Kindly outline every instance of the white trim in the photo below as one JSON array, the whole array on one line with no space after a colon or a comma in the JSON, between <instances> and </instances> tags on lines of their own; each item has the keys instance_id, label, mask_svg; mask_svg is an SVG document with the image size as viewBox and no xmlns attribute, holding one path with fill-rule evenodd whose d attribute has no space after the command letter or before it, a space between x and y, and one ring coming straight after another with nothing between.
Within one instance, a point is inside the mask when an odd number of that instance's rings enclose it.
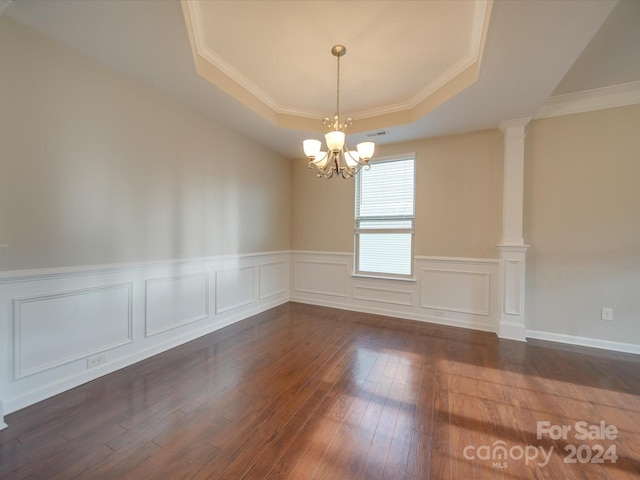
<instances>
[{"instance_id":1,"label":"white trim","mask_svg":"<svg viewBox=\"0 0 640 480\"><path fill-rule=\"evenodd\" d=\"M351 303L347 304L317 298L311 299L304 297L291 296L290 301L300 303L322 306L356 312L366 313L422 322L453 327L487 332L496 333L495 327L487 322L481 322L470 320L461 320L443 317L438 317L430 315L417 314L410 312L376 307L374 308Z\"/></svg>"},{"instance_id":2,"label":"white trim","mask_svg":"<svg viewBox=\"0 0 640 480\"><path fill-rule=\"evenodd\" d=\"M540 109L534 118L539 119L593 111L631 105L640 104L640 81L636 81L627 83L577 92L568 94L559 95L550 97Z\"/></svg>"},{"instance_id":3,"label":"white trim","mask_svg":"<svg viewBox=\"0 0 640 480\"><path fill-rule=\"evenodd\" d=\"M145 310L144 321L145 337L147 338L191 323L209 318L209 289L210 281L209 272L197 272L192 274L179 275L156 277L145 280L145 299L144 306ZM195 278L197 277L204 277L205 292L204 305L204 313L191 318L183 319L178 322L172 324L155 330L151 329L149 323L149 285L161 281L165 281L169 280L174 281L180 280L186 278Z\"/></svg>"},{"instance_id":4,"label":"white trim","mask_svg":"<svg viewBox=\"0 0 640 480\"><path fill-rule=\"evenodd\" d=\"M133 282L117 284L70 290L59 292L34 295L13 299L14 310L13 315L13 326L14 330L13 343L14 375L14 380L16 380L42 372L91 356L122 346L133 343ZM22 326L21 305L27 303L81 295L98 292L121 289L127 290L127 337L111 344L105 344L93 349L83 351L24 371L22 365L21 347L22 343Z\"/></svg>"},{"instance_id":5,"label":"white trim","mask_svg":"<svg viewBox=\"0 0 640 480\"><path fill-rule=\"evenodd\" d=\"M187 0L188 11L193 31L196 50L198 54L230 79L235 82L252 95L262 102L272 110L279 113L281 107L277 101L245 76L215 52L208 47L204 40L205 37L204 32L203 19L199 1Z\"/></svg>"},{"instance_id":6,"label":"white trim","mask_svg":"<svg viewBox=\"0 0 640 480\"><path fill-rule=\"evenodd\" d=\"M466 270L438 269L432 268L422 268L421 273L427 272L455 274L475 276L479 276L485 278L484 295L486 302L486 308L482 310L477 310L453 307L449 306L430 304L426 303L424 297L421 296L420 308L424 308L475 315L489 316L490 314L491 295L490 288L490 272L481 272Z\"/></svg>"},{"instance_id":7,"label":"white trim","mask_svg":"<svg viewBox=\"0 0 640 480\"><path fill-rule=\"evenodd\" d=\"M217 315L249 305L256 301L256 279L257 271L255 265L244 266L229 268L220 268L215 270L215 284L214 288L215 296L215 312ZM244 270L250 270L252 278L251 293L250 298L244 300L233 304L222 307L220 305L220 295L219 288L221 284L220 278L220 274L226 272L239 272Z\"/></svg>"},{"instance_id":8,"label":"white trim","mask_svg":"<svg viewBox=\"0 0 640 480\"><path fill-rule=\"evenodd\" d=\"M532 330L527 330L526 333L527 338L535 339L559 343L587 347L632 354L640 355L640 345L626 343L622 342L603 340L557 333Z\"/></svg>"},{"instance_id":9,"label":"white trim","mask_svg":"<svg viewBox=\"0 0 640 480\"><path fill-rule=\"evenodd\" d=\"M216 331L237 322L287 302L289 299L277 299L259 306L228 317L223 320L188 333L171 337L166 342L141 350L112 362L107 363L100 367L87 371L80 372L39 387L14 398L5 400L5 404L8 414L93 380L99 377L116 371L185 343Z\"/></svg>"},{"instance_id":10,"label":"white trim","mask_svg":"<svg viewBox=\"0 0 640 480\"><path fill-rule=\"evenodd\" d=\"M483 258L461 257L446 257L424 256L416 256L413 258L417 261L426 261L431 262L450 263L471 264L484 265L499 265L500 260L496 258Z\"/></svg>"},{"instance_id":11,"label":"white trim","mask_svg":"<svg viewBox=\"0 0 640 480\"><path fill-rule=\"evenodd\" d=\"M368 274L360 272L351 274L352 278L362 279L383 280L387 280L400 281L410 283L416 283L417 281L415 276L408 277L392 276L386 276L378 274Z\"/></svg>"},{"instance_id":12,"label":"white trim","mask_svg":"<svg viewBox=\"0 0 640 480\"><path fill-rule=\"evenodd\" d=\"M292 281L293 286L292 290L296 292L315 294L345 298L348 296L347 291L347 286L345 281L345 292L332 292L319 290L305 289L298 286L296 275L295 276L296 267L301 264L329 265L341 267L344 270L345 276L348 276L348 264L337 262L327 262L311 260L301 260L299 259L292 263L294 275Z\"/></svg>"},{"instance_id":13,"label":"white trim","mask_svg":"<svg viewBox=\"0 0 640 480\"><path fill-rule=\"evenodd\" d=\"M513 340L515 341L526 342L527 332L525 327L520 321L514 322L502 320L499 325L498 332L498 337L502 339Z\"/></svg>"},{"instance_id":14,"label":"white trim","mask_svg":"<svg viewBox=\"0 0 640 480\"><path fill-rule=\"evenodd\" d=\"M355 253L351 252L332 252L316 251L296 250L292 250L290 254L297 255L310 255L317 256L315 255L330 256L344 256L353 257Z\"/></svg>"},{"instance_id":15,"label":"white trim","mask_svg":"<svg viewBox=\"0 0 640 480\"><path fill-rule=\"evenodd\" d=\"M0 430L2 430L8 427L4 420L4 408L2 400L0 400Z\"/></svg>"},{"instance_id":16,"label":"white trim","mask_svg":"<svg viewBox=\"0 0 640 480\"><path fill-rule=\"evenodd\" d=\"M371 301L381 303L385 303L394 305L413 306L413 300L414 292L411 290L405 290L373 287L361 285L353 285L353 299L358 300ZM375 294L371 296L367 296L362 294L358 295L358 290L363 291L369 291L376 292L379 294L388 293L408 297L409 301L400 301L388 299L385 299Z\"/></svg>"},{"instance_id":17,"label":"white trim","mask_svg":"<svg viewBox=\"0 0 640 480\"><path fill-rule=\"evenodd\" d=\"M289 294L288 288L280 290L264 295L262 289L263 267L267 267L277 265L282 265L286 268L288 265L288 261L274 261L262 263L258 265L258 299L262 300L278 295Z\"/></svg>"},{"instance_id":18,"label":"white trim","mask_svg":"<svg viewBox=\"0 0 640 480\"><path fill-rule=\"evenodd\" d=\"M381 107L368 109L352 112L351 117L368 118L401 112L410 111L449 83L468 68L477 63L481 56L481 48L483 44L483 37L487 29L486 24L490 18L487 13L493 0L475 0L470 37L466 54L423 89L408 100ZM193 33L196 53L226 76L260 101L276 114L292 115L307 118L322 118L323 114L313 110L283 105L207 46L204 39L202 14L198 0L186 0L186 5Z\"/></svg>"}]
</instances>

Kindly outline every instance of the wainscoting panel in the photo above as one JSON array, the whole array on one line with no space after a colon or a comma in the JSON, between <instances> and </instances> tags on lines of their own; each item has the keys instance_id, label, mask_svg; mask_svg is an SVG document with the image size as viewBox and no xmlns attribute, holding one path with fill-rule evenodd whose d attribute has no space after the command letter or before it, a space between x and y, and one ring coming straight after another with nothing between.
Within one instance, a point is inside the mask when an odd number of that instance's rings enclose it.
<instances>
[{"instance_id":1,"label":"wainscoting panel","mask_svg":"<svg viewBox=\"0 0 640 480\"><path fill-rule=\"evenodd\" d=\"M354 285L353 290L353 295L354 299L396 305L413 306L414 302L413 298L414 294L413 291L365 286L361 285Z\"/></svg>"},{"instance_id":2,"label":"wainscoting panel","mask_svg":"<svg viewBox=\"0 0 640 480\"><path fill-rule=\"evenodd\" d=\"M18 379L39 372L128 343L132 341L131 306L132 284L124 284L59 292L14 299L14 378Z\"/></svg>"},{"instance_id":3,"label":"wainscoting panel","mask_svg":"<svg viewBox=\"0 0 640 480\"><path fill-rule=\"evenodd\" d=\"M228 268L216 271L216 313L219 314L248 305L254 302L256 298L255 285L256 267L253 265L234 268Z\"/></svg>"},{"instance_id":4,"label":"wainscoting panel","mask_svg":"<svg viewBox=\"0 0 640 480\"><path fill-rule=\"evenodd\" d=\"M263 264L259 266L259 298L262 300L278 295L289 295L289 287L288 262L284 261Z\"/></svg>"},{"instance_id":5,"label":"wainscoting panel","mask_svg":"<svg viewBox=\"0 0 640 480\"><path fill-rule=\"evenodd\" d=\"M293 277L294 291L299 292L317 295L343 297L347 297L347 282L350 271L345 261L331 261L324 255L320 255L317 260L294 259L294 273Z\"/></svg>"},{"instance_id":6,"label":"wainscoting panel","mask_svg":"<svg viewBox=\"0 0 640 480\"><path fill-rule=\"evenodd\" d=\"M504 306L506 314L515 315L521 315L520 298L521 296L519 287L521 283L522 262L516 260L506 259L504 263L505 275L505 302Z\"/></svg>"},{"instance_id":7,"label":"wainscoting panel","mask_svg":"<svg viewBox=\"0 0 640 480\"><path fill-rule=\"evenodd\" d=\"M145 336L149 336L175 328L188 323L209 318L209 277L208 272L189 275L150 279L146 281L146 297Z\"/></svg>"},{"instance_id":8,"label":"wainscoting panel","mask_svg":"<svg viewBox=\"0 0 640 480\"><path fill-rule=\"evenodd\" d=\"M489 259L434 257L416 257L414 261L414 279L375 278L353 274L353 254L298 251L291 254L293 285L291 300L295 301L416 320L495 332L498 324L498 283L499 259Z\"/></svg>"},{"instance_id":9,"label":"wainscoting panel","mask_svg":"<svg viewBox=\"0 0 640 480\"><path fill-rule=\"evenodd\" d=\"M75 267L0 273L0 402L4 410L0 415L0 428L4 425L2 416L56 394L164 351L283 303L289 301L290 253L286 251L136 264Z\"/></svg>"},{"instance_id":10,"label":"wainscoting panel","mask_svg":"<svg viewBox=\"0 0 640 480\"><path fill-rule=\"evenodd\" d=\"M490 273L480 272L422 268L421 273L421 307L447 311L488 316L490 308Z\"/></svg>"}]
</instances>

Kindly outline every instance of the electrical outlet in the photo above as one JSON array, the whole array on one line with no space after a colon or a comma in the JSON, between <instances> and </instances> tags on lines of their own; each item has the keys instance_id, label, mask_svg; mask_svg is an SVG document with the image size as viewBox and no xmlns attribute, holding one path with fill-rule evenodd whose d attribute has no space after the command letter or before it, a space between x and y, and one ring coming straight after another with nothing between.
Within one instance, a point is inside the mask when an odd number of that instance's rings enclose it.
<instances>
[{"instance_id":1,"label":"electrical outlet","mask_svg":"<svg viewBox=\"0 0 640 480\"><path fill-rule=\"evenodd\" d=\"M612 321L613 319L613 308L603 307L601 310L601 319L605 321Z\"/></svg>"},{"instance_id":2,"label":"electrical outlet","mask_svg":"<svg viewBox=\"0 0 640 480\"><path fill-rule=\"evenodd\" d=\"M435 310L435 316L443 318L446 316L445 312L442 310Z\"/></svg>"},{"instance_id":3,"label":"electrical outlet","mask_svg":"<svg viewBox=\"0 0 640 480\"><path fill-rule=\"evenodd\" d=\"M93 368L102 365L106 363L106 353L102 353L97 355L87 358L87 369Z\"/></svg>"}]
</instances>

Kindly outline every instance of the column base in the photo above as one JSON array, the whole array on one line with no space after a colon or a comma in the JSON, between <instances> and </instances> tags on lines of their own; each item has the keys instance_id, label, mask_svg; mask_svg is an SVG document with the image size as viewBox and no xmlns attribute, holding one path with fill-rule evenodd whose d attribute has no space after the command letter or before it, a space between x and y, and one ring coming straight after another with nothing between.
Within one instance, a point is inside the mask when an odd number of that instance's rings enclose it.
<instances>
[{"instance_id":1,"label":"column base","mask_svg":"<svg viewBox=\"0 0 640 480\"><path fill-rule=\"evenodd\" d=\"M500 338L524 342L526 342L526 329L523 324L519 321L512 322L506 320L500 322L498 330L498 337Z\"/></svg>"}]
</instances>

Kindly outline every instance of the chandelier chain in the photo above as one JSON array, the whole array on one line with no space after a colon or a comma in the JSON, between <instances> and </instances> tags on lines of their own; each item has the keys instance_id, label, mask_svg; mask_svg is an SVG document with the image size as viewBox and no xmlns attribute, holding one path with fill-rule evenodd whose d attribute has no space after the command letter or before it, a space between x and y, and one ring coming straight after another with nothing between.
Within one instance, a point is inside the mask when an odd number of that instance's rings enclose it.
<instances>
[{"instance_id":1,"label":"chandelier chain","mask_svg":"<svg viewBox=\"0 0 640 480\"><path fill-rule=\"evenodd\" d=\"M336 114L338 120L339 116L340 92L340 55L338 55L337 58L337 87Z\"/></svg>"}]
</instances>

